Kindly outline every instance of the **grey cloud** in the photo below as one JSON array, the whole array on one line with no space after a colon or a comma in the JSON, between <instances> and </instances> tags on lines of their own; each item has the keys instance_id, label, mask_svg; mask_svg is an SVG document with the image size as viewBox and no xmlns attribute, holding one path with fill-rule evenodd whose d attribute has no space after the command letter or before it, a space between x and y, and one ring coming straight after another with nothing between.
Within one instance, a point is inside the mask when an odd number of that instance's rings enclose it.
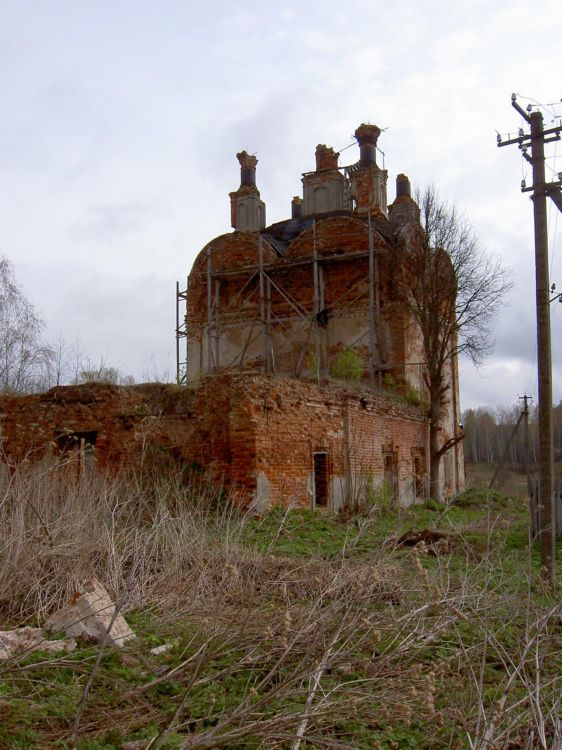
<instances>
[{"instance_id":1,"label":"grey cloud","mask_svg":"<svg viewBox=\"0 0 562 750\"><path fill-rule=\"evenodd\" d=\"M102 240L109 241L126 238L126 236L136 232L140 232L144 225L155 212L155 206L149 203L139 202L125 202L127 203L100 205L91 207L83 218L75 223L71 228L71 233L78 238L94 241Z\"/></svg>"}]
</instances>

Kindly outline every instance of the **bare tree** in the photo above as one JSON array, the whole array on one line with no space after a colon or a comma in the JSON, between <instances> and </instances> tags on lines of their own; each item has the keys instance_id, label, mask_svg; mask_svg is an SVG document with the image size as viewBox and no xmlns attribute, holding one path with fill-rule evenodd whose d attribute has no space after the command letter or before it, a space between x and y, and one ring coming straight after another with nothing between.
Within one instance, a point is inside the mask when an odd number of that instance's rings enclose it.
<instances>
[{"instance_id":1,"label":"bare tree","mask_svg":"<svg viewBox=\"0 0 562 750\"><path fill-rule=\"evenodd\" d=\"M42 385L52 357L52 349L41 340L44 324L16 282L12 265L7 258L3 257L0 260L0 392L6 393L23 392L35 390Z\"/></svg>"},{"instance_id":2,"label":"bare tree","mask_svg":"<svg viewBox=\"0 0 562 750\"><path fill-rule=\"evenodd\" d=\"M482 249L469 221L452 206L442 199L434 187L430 185L416 195L420 211L420 224L414 239L404 250L405 272L401 283L401 296L420 331L425 363L425 379L429 395L430 445L430 483L432 496L438 500L441 495L439 475L441 457L463 438L460 434L442 439L442 422L450 388L451 368L455 355L465 353L478 365L492 348L491 323L505 295L512 287L511 277L499 260L491 256Z\"/></svg>"},{"instance_id":3,"label":"bare tree","mask_svg":"<svg viewBox=\"0 0 562 750\"><path fill-rule=\"evenodd\" d=\"M134 377L130 375L125 375L117 368L107 364L103 356L97 364L88 358L80 363L80 367L73 382L77 384L91 382L98 382L116 385L133 385L135 381Z\"/></svg>"}]
</instances>

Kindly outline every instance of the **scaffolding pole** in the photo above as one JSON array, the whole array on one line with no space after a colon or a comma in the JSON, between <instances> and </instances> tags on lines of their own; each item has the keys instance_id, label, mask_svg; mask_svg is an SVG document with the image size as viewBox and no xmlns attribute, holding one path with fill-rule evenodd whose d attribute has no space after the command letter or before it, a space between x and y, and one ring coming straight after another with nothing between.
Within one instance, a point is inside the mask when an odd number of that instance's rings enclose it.
<instances>
[{"instance_id":1,"label":"scaffolding pole","mask_svg":"<svg viewBox=\"0 0 562 750\"><path fill-rule=\"evenodd\" d=\"M328 320L325 310L325 292L324 269L323 264L319 262L318 267L319 301L319 311L322 323L320 325L320 321L317 317L317 324L320 342L320 357L319 368L324 375L328 373L329 369L329 343L327 330Z\"/></svg>"},{"instance_id":2,"label":"scaffolding pole","mask_svg":"<svg viewBox=\"0 0 562 750\"><path fill-rule=\"evenodd\" d=\"M219 307L220 295L220 279L216 277L215 282L214 310L215 312L215 368L218 372L220 368L220 311Z\"/></svg>"},{"instance_id":3,"label":"scaffolding pole","mask_svg":"<svg viewBox=\"0 0 562 750\"><path fill-rule=\"evenodd\" d=\"M266 275L266 318L267 340L267 370L274 372L275 370L275 361L271 331L272 308L271 289L271 280Z\"/></svg>"},{"instance_id":4,"label":"scaffolding pole","mask_svg":"<svg viewBox=\"0 0 562 750\"><path fill-rule=\"evenodd\" d=\"M176 335L176 382L181 385L187 381L187 345L185 349L185 360L181 359L181 339L187 339L187 328L185 311L183 317L183 322L181 316L180 309L182 302L187 306L187 292L188 294L187 283L185 289L181 290L178 280L176 283L176 327L175 331Z\"/></svg>"},{"instance_id":5,"label":"scaffolding pole","mask_svg":"<svg viewBox=\"0 0 562 750\"><path fill-rule=\"evenodd\" d=\"M374 286L375 302L375 326L377 346L377 375L378 387L382 388L383 383L382 376L382 368L387 358L386 349L384 342L382 327L380 288L379 261L379 252L373 249Z\"/></svg>"},{"instance_id":6,"label":"scaffolding pole","mask_svg":"<svg viewBox=\"0 0 562 750\"><path fill-rule=\"evenodd\" d=\"M212 268L211 247L209 247L207 251L207 372L210 373L213 371L212 351Z\"/></svg>"},{"instance_id":7,"label":"scaffolding pole","mask_svg":"<svg viewBox=\"0 0 562 750\"><path fill-rule=\"evenodd\" d=\"M262 334L262 372L268 372L267 361L267 350L268 346L267 335L266 307L265 290L265 281L263 255L263 241L260 235L258 246L259 278L260 310L260 318Z\"/></svg>"}]
</instances>

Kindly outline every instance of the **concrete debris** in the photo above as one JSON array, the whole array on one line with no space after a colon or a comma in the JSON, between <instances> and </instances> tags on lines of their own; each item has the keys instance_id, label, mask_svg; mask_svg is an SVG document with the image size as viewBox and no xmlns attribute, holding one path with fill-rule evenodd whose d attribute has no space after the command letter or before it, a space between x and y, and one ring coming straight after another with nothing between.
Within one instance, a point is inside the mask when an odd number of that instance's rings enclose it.
<instances>
[{"instance_id":1,"label":"concrete debris","mask_svg":"<svg viewBox=\"0 0 562 750\"><path fill-rule=\"evenodd\" d=\"M166 644L163 644L154 648L150 649L150 653L157 656L166 653L172 649L174 644L170 643Z\"/></svg>"},{"instance_id":2,"label":"concrete debris","mask_svg":"<svg viewBox=\"0 0 562 750\"><path fill-rule=\"evenodd\" d=\"M0 662L5 661L14 656L28 653L39 650L53 653L76 650L76 642L73 638L62 640L58 640L52 641L46 640L46 635L43 628L24 627L9 631L0 631Z\"/></svg>"},{"instance_id":3,"label":"concrete debris","mask_svg":"<svg viewBox=\"0 0 562 750\"><path fill-rule=\"evenodd\" d=\"M75 593L71 598L70 604L53 614L43 626L49 632L65 632L68 637L86 639L100 644L105 641L106 645L113 647L120 647L127 641L135 637L134 633L129 627L122 615L118 613L114 618L116 606L107 592L97 579L92 579L84 582L81 591Z\"/></svg>"}]
</instances>

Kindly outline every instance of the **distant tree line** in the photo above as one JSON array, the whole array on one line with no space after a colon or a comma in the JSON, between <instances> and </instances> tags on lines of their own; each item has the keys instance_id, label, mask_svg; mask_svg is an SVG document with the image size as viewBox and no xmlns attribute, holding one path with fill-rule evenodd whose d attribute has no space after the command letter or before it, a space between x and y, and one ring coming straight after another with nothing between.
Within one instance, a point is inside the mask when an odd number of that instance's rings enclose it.
<instances>
[{"instance_id":1,"label":"distant tree line","mask_svg":"<svg viewBox=\"0 0 562 750\"><path fill-rule=\"evenodd\" d=\"M98 363L86 356L78 339L70 344L61 337L54 345L45 339L45 324L33 305L26 297L16 280L12 264L7 258L0 256L0 393L6 394L38 392L63 384L79 384L92 381L124 385L130 385L135 382L133 377L125 374L101 358ZM158 370L154 362L152 368L143 373L144 381L170 381L169 373Z\"/></svg>"},{"instance_id":2,"label":"distant tree line","mask_svg":"<svg viewBox=\"0 0 562 750\"><path fill-rule=\"evenodd\" d=\"M494 464L501 460L508 449L507 465L518 471L525 470L525 432L523 419L508 450L509 441L523 408L521 402L510 407L492 409L484 407L466 410L463 414L465 459L469 463L481 462ZM538 438L537 409L531 405L529 417L529 459L532 467L536 464L538 456ZM562 400L553 410L553 435L555 460L562 460Z\"/></svg>"}]
</instances>

